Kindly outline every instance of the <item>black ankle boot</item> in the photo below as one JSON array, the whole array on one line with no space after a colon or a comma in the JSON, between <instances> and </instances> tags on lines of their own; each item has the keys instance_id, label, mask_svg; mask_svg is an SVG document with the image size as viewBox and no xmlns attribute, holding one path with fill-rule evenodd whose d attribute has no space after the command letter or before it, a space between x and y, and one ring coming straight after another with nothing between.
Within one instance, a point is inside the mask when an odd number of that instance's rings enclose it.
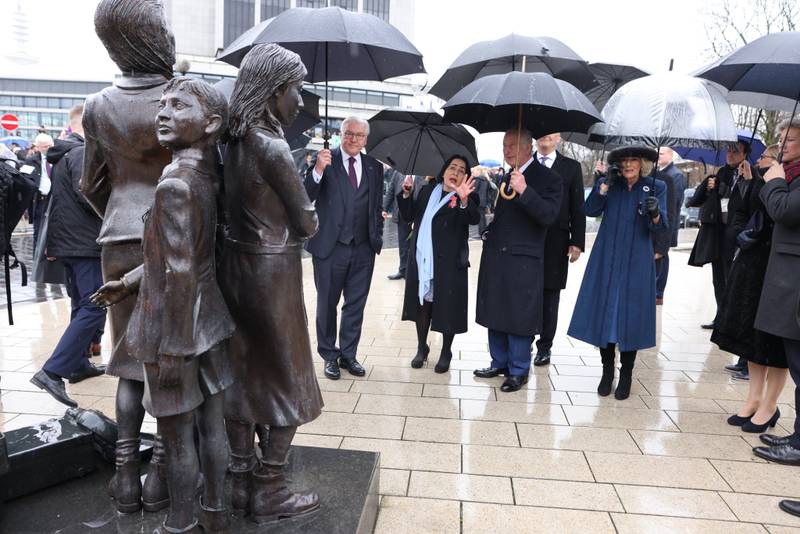
<instances>
[{"instance_id":1,"label":"black ankle boot","mask_svg":"<svg viewBox=\"0 0 800 534\"><path fill-rule=\"evenodd\" d=\"M426 360L427 360L430 349L429 345L426 344L424 348L420 347L411 362L411 367L417 369L421 368Z\"/></svg>"},{"instance_id":2,"label":"black ankle boot","mask_svg":"<svg viewBox=\"0 0 800 534\"><path fill-rule=\"evenodd\" d=\"M434 369L435 372L440 374L448 372L450 364L452 358L452 354L451 350L445 350L443 349L441 353L438 361Z\"/></svg>"},{"instance_id":3,"label":"black ankle boot","mask_svg":"<svg viewBox=\"0 0 800 534\"><path fill-rule=\"evenodd\" d=\"M603 371L601 379L597 389L598 396L607 397L611 392L615 371L614 366L614 362L613 360L607 363L603 361Z\"/></svg>"},{"instance_id":4,"label":"black ankle boot","mask_svg":"<svg viewBox=\"0 0 800 534\"><path fill-rule=\"evenodd\" d=\"M632 383L632 373L636 355L635 351L631 354L626 352L621 354L621 362L620 375L615 393L615 398L618 400L626 400L629 396Z\"/></svg>"}]
</instances>

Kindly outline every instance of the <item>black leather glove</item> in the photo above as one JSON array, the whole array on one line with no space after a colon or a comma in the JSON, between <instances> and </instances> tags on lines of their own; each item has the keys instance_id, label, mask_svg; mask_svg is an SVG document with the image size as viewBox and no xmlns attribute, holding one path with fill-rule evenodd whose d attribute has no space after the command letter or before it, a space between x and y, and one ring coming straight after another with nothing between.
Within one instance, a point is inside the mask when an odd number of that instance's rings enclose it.
<instances>
[{"instance_id":1,"label":"black leather glove","mask_svg":"<svg viewBox=\"0 0 800 534\"><path fill-rule=\"evenodd\" d=\"M658 203L658 199L653 196L648 196L645 201L644 205L645 211L652 220L658 217L660 213Z\"/></svg>"}]
</instances>

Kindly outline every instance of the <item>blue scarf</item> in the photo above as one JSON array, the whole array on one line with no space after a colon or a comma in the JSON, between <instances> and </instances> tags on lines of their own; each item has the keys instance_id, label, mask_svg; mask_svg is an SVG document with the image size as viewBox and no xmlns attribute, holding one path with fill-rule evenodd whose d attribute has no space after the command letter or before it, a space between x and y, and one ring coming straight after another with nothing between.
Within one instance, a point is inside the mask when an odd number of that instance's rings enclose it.
<instances>
[{"instance_id":1,"label":"blue scarf","mask_svg":"<svg viewBox=\"0 0 800 534\"><path fill-rule=\"evenodd\" d=\"M424 305L424 296L429 292L434 274L434 262L432 238L432 222L435 215L441 207L445 205L456 192L450 192L438 201L436 199L440 198L443 189L442 184L437 184L430 195L424 215L421 221L417 237L416 254L416 258L419 282L418 293L420 305Z\"/></svg>"}]
</instances>

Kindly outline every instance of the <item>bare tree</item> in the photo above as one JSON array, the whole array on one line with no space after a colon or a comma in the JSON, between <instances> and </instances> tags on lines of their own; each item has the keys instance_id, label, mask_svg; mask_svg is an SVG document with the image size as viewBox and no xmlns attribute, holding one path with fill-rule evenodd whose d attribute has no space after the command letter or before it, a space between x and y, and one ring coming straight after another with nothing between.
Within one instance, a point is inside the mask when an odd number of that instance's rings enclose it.
<instances>
[{"instance_id":1,"label":"bare tree","mask_svg":"<svg viewBox=\"0 0 800 534\"><path fill-rule=\"evenodd\" d=\"M800 24L800 3L796 0L723 0L706 10L705 16L707 20L706 29L709 46L707 53L709 60L716 60L757 38L770 33L796 30ZM778 141L776 127L782 117L782 112L765 110L758 126L758 133L767 145ZM752 130L758 113L757 109L741 106L732 106L738 127Z\"/></svg>"}]
</instances>

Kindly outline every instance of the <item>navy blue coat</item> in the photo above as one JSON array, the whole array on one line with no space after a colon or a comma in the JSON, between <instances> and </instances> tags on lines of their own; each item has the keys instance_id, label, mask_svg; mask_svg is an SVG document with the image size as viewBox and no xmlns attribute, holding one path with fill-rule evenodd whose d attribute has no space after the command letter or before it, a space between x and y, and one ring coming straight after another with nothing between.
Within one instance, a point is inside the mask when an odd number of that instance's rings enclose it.
<instances>
[{"instance_id":1,"label":"navy blue coat","mask_svg":"<svg viewBox=\"0 0 800 534\"><path fill-rule=\"evenodd\" d=\"M599 186L604 180L598 181L585 203L586 215L592 217L603 216L602 222L589 259L568 331L569 336L601 348L615 342L621 351L630 351L652 347L656 344L655 269L652 232L668 232L666 185L660 181L655 181L655 195L658 199L661 218L658 225L654 225L648 215L640 213L643 202L651 193L652 179L645 177L636 182L630 191L624 181L612 185L605 196L599 194Z\"/></svg>"}]
</instances>

